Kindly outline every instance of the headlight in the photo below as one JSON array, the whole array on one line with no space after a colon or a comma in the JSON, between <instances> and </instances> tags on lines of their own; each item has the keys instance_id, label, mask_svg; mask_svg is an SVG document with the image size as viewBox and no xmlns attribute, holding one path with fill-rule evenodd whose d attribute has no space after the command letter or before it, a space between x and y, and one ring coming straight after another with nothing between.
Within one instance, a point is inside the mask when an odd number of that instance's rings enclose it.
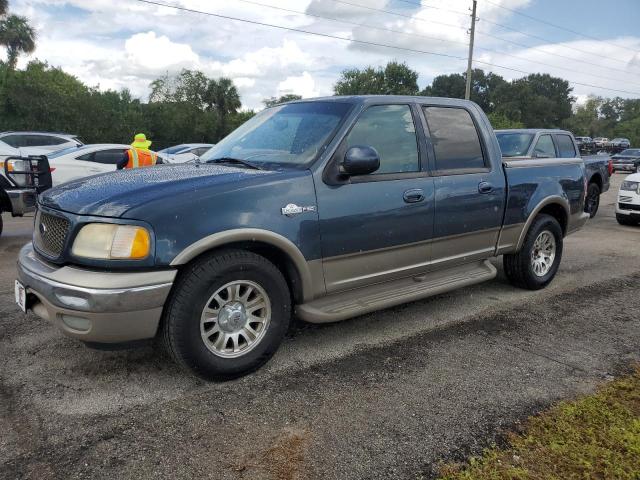
<instances>
[{"instance_id":1,"label":"headlight","mask_svg":"<svg viewBox=\"0 0 640 480\"><path fill-rule=\"evenodd\" d=\"M625 191L634 191L638 194L640 194L640 182L627 181L623 181L621 185L620 190Z\"/></svg>"},{"instance_id":2,"label":"headlight","mask_svg":"<svg viewBox=\"0 0 640 480\"><path fill-rule=\"evenodd\" d=\"M128 225L121 225L102 223L84 225L74 240L72 251L73 255L80 257L98 259L129 259L136 260L146 258L149 254L151 245L149 232L143 227Z\"/></svg>"}]
</instances>

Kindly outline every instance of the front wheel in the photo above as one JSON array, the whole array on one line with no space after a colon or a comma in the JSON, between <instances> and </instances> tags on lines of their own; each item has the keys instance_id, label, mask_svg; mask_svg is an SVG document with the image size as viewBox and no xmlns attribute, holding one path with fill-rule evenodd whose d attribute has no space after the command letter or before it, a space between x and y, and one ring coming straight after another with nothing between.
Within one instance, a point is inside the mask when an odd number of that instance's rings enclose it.
<instances>
[{"instance_id":1,"label":"front wheel","mask_svg":"<svg viewBox=\"0 0 640 480\"><path fill-rule=\"evenodd\" d=\"M595 183L590 183L587 190L587 194L585 202L585 206L584 211L589 214L590 218L594 218L595 217L599 207L600 195L601 194L600 187Z\"/></svg>"},{"instance_id":2,"label":"front wheel","mask_svg":"<svg viewBox=\"0 0 640 480\"><path fill-rule=\"evenodd\" d=\"M563 245L563 236L561 227L557 220L549 215L541 214L536 217L527 233L521 250L517 253L505 255L503 259L505 273L510 282L517 287L536 290L546 287L554 278L558 270L562 255Z\"/></svg>"},{"instance_id":3,"label":"front wheel","mask_svg":"<svg viewBox=\"0 0 640 480\"><path fill-rule=\"evenodd\" d=\"M257 369L269 360L279 346L288 328L291 315L291 299L287 283L279 269L264 257L250 252L239 250L227 250L202 257L180 273L164 314L162 331L165 347L177 363L206 379L229 379L241 376Z\"/></svg>"}]
</instances>

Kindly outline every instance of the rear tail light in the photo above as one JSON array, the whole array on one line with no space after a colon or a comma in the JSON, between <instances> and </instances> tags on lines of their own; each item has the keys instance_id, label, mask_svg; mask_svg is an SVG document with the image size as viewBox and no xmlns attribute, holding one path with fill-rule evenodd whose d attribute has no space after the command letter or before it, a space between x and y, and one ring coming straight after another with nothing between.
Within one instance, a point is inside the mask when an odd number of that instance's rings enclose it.
<instances>
[{"instance_id":1,"label":"rear tail light","mask_svg":"<svg viewBox=\"0 0 640 480\"><path fill-rule=\"evenodd\" d=\"M612 175L614 170L613 164L613 160L611 159L609 159L608 164L608 171L609 175Z\"/></svg>"}]
</instances>

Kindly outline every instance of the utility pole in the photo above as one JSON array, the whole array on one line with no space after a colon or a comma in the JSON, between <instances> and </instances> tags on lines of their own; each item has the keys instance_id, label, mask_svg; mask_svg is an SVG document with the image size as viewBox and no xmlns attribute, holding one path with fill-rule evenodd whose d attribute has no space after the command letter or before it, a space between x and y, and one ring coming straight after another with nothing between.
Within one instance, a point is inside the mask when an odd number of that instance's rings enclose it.
<instances>
[{"instance_id":1,"label":"utility pole","mask_svg":"<svg viewBox=\"0 0 640 480\"><path fill-rule=\"evenodd\" d=\"M467 71L466 76L466 80L465 99L470 100L472 73L473 52L474 44L475 29L476 19L476 14L477 0L473 0L472 13L471 17L472 19L471 23L470 36Z\"/></svg>"}]
</instances>

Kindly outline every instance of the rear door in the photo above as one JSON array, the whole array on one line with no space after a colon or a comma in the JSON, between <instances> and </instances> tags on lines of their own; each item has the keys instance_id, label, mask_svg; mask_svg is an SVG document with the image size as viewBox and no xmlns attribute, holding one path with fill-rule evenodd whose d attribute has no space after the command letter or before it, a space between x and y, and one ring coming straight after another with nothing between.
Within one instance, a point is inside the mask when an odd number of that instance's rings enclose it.
<instances>
[{"instance_id":1,"label":"rear door","mask_svg":"<svg viewBox=\"0 0 640 480\"><path fill-rule=\"evenodd\" d=\"M470 111L462 107L438 106L424 106L423 111L427 127L429 145L433 152L430 169L435 179L435 210L434 237L432 249L432 269L438 269L489 257L494 253L502 222L505 198L505 179L500 163L493 165L489 158L487 146Z\"/></svg>"},{"instance_id":2,"label":"rear door","mask_svg":"<svg viewBox=\"0 0 640 480\"><path fill-rule=\"evenodd\" d=\"M324 272L327 291L333 292L408 276L427 270L430 259L430 242L433 230L433 180L426 170L426 156L423 130L419 127L418 107L410 104L369 105L360 115L338 148L331 162L341 162L348 148L357 145L374 147L380 156L380 169L372 174L351 177L339 185L316 184Z\"/></svg>"}]
</instances>

